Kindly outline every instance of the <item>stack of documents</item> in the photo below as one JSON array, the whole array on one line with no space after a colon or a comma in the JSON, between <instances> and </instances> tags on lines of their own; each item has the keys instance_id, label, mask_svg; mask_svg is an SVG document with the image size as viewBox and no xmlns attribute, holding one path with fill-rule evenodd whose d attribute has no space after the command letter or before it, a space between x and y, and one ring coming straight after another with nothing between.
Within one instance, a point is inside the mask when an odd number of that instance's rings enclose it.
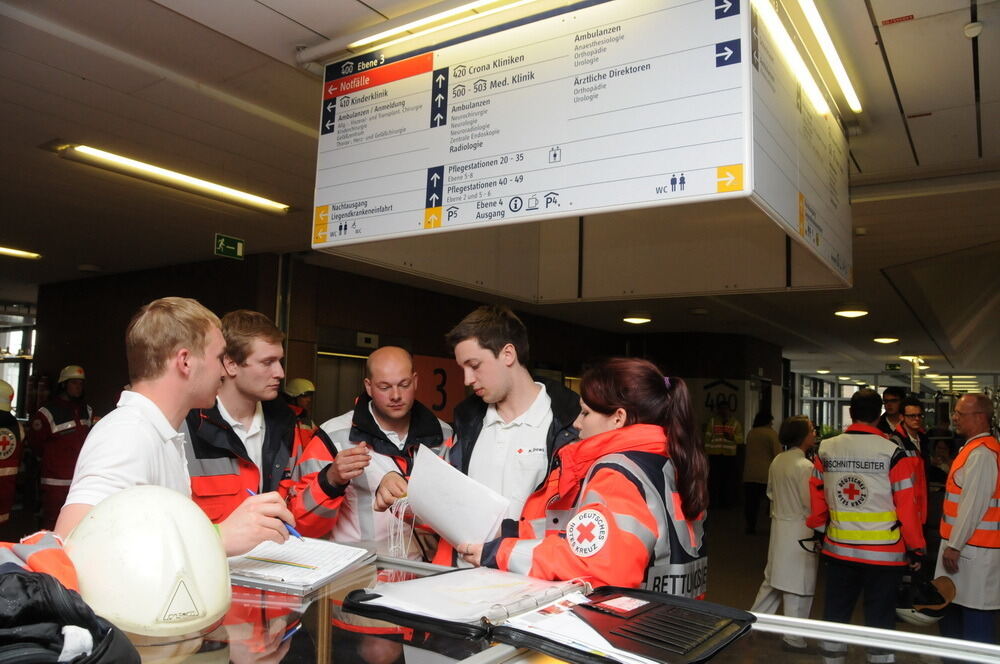
<instances>
[{"instance_id":1,"label":"stack of documents","mask_svg":"<svg viewBox=\"0 0 1000 664\"><path fill-rule=\"evenodd\" d=\"M320 588L339 575L375 560L375 553L362 548L338 544L332 541L308 538L301 540L290 538L282 545L266 540L246 554L229 558L231 582L235 585L281 592L297 595L306 595Z\"/></svg>"},{"instance_id":2,"label":"stack of documents","mask_svg":"<svg viewBox=\"0 0 1000 664\"><path fill-rule=\"evenodd\" d=\"M586 583L548 581L490 569L478 568L461 570L395 583L379 584L370 590L352 590L343 603L346 611L445 636L488 640L536 650L565 661L583 664L689 664L706 660L748 631L755 617L750 613L706 602L650 591L606 586L592 590Z\"/></svg>"}]
</instances>

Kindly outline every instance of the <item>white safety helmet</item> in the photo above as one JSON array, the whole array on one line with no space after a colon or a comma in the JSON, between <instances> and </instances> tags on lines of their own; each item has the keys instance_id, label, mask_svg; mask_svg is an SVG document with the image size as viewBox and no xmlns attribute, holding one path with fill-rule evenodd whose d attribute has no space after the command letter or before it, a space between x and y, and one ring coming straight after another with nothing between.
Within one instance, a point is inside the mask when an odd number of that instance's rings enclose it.
<instances>
[{"instance_id":1,"label":"white safety helmet","mask_svg":"<svg viewBox=\"0 0 1000 664\"><path fill-rule=\"evenodd\" d=\"M156 637L189 635L202 631L216 623L228 610L231 598L228 562L219 534L202 510L190 499L176 491L158 486L143 485L125 489L105 499L89 512L66 539L64 548L76 568L82 597L95 612L126 632Z\"/></svg>"},{"instance_id":2,"label":"white safety helmet","mask_svg":"<svg viewBox=\"0 0 1000 664\"><path fill-rule=\"evenodd\" d=\"M14 395L13 387L8 383L6 381L0 380L0 411L9 412L12 410L12 403Z\"/></svg>"},{"instance_id":3,"label":"white safety helmet","mask_svg":"<svg viewBox=\"0 0 1000 664\"><path fill-rule=\"evenodd\" d=\"M307 393L311 393L315 392L315 387L313 383L307 379L301 378L292 378L285 383L284 393L290 397L297 397Z\"/></svg>"},{"instance_id":4,"label":"white safety helmet","mask_svg":"<svg viewBox=\"0 0 1000 664\"><path fill-rule=\"evenodd\" d=\"M68 365L61 370L57 382L60 384L66 381L76 379L85 380L85 373L82 367L78 365Z\"/></svg>"},{"instance_id":5,"label":"white safety helmet","mask_svg":"<svg viewBox=\"0 0 1000 664\"><path fill-rule=\"evenodd\" d=\"M943 615L947 606L953 601L957 593L954 583L949 576L940 576L932 581L916 580L905 582L899 586L896 613L898 618L910 624L918 626L926 626L931 625L939 621Z\"/></svg>"}]
</instances>

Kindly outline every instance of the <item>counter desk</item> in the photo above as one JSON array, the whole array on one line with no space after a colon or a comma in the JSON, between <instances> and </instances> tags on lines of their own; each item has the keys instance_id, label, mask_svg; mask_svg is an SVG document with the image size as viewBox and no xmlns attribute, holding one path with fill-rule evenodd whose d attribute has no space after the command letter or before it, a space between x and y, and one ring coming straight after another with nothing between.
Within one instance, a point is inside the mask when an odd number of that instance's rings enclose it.
<instances>
[{"instance_id":1,"label":"counter desk","mask_svg":"<svg viewBox=\"0 0 1000 664\"><path fill-rule=\"evenodd\" d=\"M365 566L336 579L313 595L304 598L233 586L233 605L219 626L204 636L168 642L133 637L144 661L165 664L251 663L422 664L531 664L554 660L542 654L501 644L435 636L341 611L341 601L353 589L369 587L378 579L401 579L442 570L434 565L381 558L374 564ZM923 664L942 661L1000 662L1000 647L905 631L893 631L760 614L751 631L712 658L714 664L743 664L755 662L822 663L819 641L840 642L850 645L845 664L866 662L865 647L872 644L894 652L896 664ZM780 638L785 633L806 637L808 646L805 651L791 650Z\"/></svg>"}]
</instances>

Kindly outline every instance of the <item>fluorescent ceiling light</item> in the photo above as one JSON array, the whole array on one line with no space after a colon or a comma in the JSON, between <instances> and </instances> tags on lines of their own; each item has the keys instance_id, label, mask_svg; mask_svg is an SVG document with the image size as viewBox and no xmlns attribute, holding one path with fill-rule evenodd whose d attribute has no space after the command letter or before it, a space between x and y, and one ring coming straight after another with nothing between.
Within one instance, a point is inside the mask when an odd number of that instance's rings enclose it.
<instances>
[{"instance_id":1,"label":"fluorescent ceiling light","mask_svg":"<svg viewBox=\"0 0 1000 664\"><path fill-rule=\"evenodd\" d=\"M861 104L823 21L815 5L813 0L799 0L799 4L803 12L844 95L851 110L859 114L862 110Z\"/></svg>"},{"instance_id":2,"label":"fluorescent ceiling light","mask_svg":"<svg viewBox=\"0 0 1000 664\"><path fill-rule=\"evenodd\" d=\"M456 26L474 20L534 2L536 0L517 0L505 3L493 8L462 17L415 32L410 32L417 28L441 21L465 12L472 11L487 5L496 4L499 0L477 0L425 17L404 24L352 42L347 45L347 49L356 49L377 44L379 48L383 48L438 31ZM379 43L396 35L403 35L398 38L383 43Z\"/></svg>"},{"instance_id":3,"label":"fluorescent ceiling light","mask_svg":"<svg viewBox=\"0 0 1000 664\"><path fill-rule=\"evenodd\" d=\"M33 252L7 247L0 246L0 255L3 255L17 258L37 260L41 258L41 254Z\"/></svg>"},{"instance_id":4,"label":"fluorescent ceiling light","mask_svg":"<svg viewBox=\"0 0 1000 664\"><path fill-rule=\"evenodd\" d=\"M904 360L912 362L918 362L922 360L919 356L911 355L899 355L898 358Z\"/></svg>"},{"instance_id":5,"label":"fluorescent ceiling light","mask_svg":"<svg viewBox=\"0 0 1000 664\"><path fill-rule=\"evenodd\" d=\"M918 369L921 370L926 370L930 368L930 366L922 363L918 365Z\"/></svg>"},{"instance_id":6,"label":"fluorescent ceiling light","mask_svg":"<svg viewBox=\"0 0 1000 664\"><path fill-rule=\"evenodd\" d=\"M646 324L651 322L651 318L645 315L639 315L629 315L623 318L623 322L635 325L639 325Z\"/></svg>"},{"instance_id":7,"label":"fluorescent ceiling light","mask_svg":"<svg viewBox=\"0 0 1000 664\"><path fill-rule=\"evenodd\" d=\"M935 373L928 373L924 375L927 378L939 378L941 374Z\"/></svg>"},{"instance_id":8,"label":"fluorescent ceiling light","mask_svg":"<svg viewBox=\"0 0 1000 664\"><path fill-rule=\"evenodd\" d=\"M814 108L820 115L826 115L830 113L830 109L806 64L772 5L770 0L753 0L752 4L758 15L763 21L781 53L798 80Z\"/></svg>"},{"instance_id":9,"label":"fluorescent ceiling light","mask_svg":"<svg viewBox=\"0 0 1000 664\"><path fill-rule=\"evenodd\" d=\"M290 209L288 205L205 180L88 146L84 145L63 145L56 150L61 156L90 165L97 166L198 194L271 212L284 213Z\"/></svg>"},{"instance_id":10,"label":"fluorescent ceiling light","mask_svg":"<svg viewBox=\"0 0 1000 664\"><path fill-rule=\"evenodd\" d=\"M822 369L817 369L816 372L817 374L821 374L825 375L830 373L830 369L824 369L826 368Z\"/></svg>"},{"instance_id":11,"label":"fluorescent ceiling light","mask_svg":"<svg viewBox=\"0 0 1000 664\"><path fill-rule=\"evenodd\" d=\"M850 381L852 377L848 376L838 376L838 379L842 381Z\"/></svg>"},{"instance_id":12,"label":"fluorescent ceiling light","mask_svg":"<svg viewBox=\"0 0 1000 664\"><path fill-rule=\"evenodd\" d=\"M955 379L975 379L978 377L975 375L953 375L952 378Z\"/></svg>"},{"instance_id":13,"label":"fluorescent ceiling light","mask_svg":"<svg viewBox=\"0 0 1000 664\"><path fill-rule=\"evenodd\" d=\"M898 338L887 336L881 336L879 337L874 337L873 341L880 344L889 344L896 343L900 340Z\"/></svg>"}]
</instances>

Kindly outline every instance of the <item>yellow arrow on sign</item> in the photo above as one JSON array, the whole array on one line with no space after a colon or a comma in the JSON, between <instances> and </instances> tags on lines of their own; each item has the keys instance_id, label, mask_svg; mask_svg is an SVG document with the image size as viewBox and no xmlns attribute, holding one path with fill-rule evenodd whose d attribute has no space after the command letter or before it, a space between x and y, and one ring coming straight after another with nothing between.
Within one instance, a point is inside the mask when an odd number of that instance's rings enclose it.
<instances>
[{"instance_id":1,"label":"yellow arrow on sign","mask_svg":"<svg viewBox=\"0 0 1000 664\"><path fill-rule=\"evenodd\" d=\"M717 167L716 182L717 180L717 193L739 191L743 190L743 164L735 164L733 165L721 166Z\"/></svg>"}]
</instances>

